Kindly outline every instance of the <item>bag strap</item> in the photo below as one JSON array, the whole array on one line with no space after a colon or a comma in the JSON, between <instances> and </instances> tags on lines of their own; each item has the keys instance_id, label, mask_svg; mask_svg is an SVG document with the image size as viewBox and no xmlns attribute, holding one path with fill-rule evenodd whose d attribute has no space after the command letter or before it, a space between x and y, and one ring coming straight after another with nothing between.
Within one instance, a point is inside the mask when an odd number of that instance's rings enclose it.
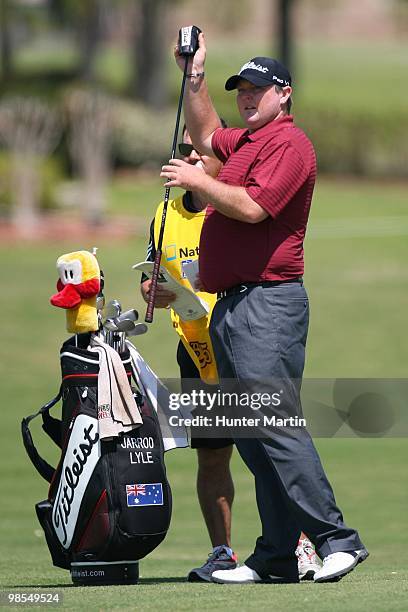
<instances>
[{"instance_id":1,"label":"bag strap","mask_svg":"<svg viewBox=\"0 0 408 612\"><path fill-rule=\"evenodd\" d=\"M49 406L49 407L46 411L42 412L42 418L43 420L42 429L60 449L62 449L62 421L53 417L49 413L49 409L53 406Z\"/></svg>"},{"instance_id":2,"label":"bag strap","mask_svg":"<svg viewBox=\"0 0 408 612\"><path fill-rule=\"evenodd\" d=\"M51 482L56 470L44 459L40 456L34 444L29 427L29 423L35 418L41 414L43 418L43 429L51 438L56 444L60 446L61 438L61 431L60 426L58 431L58 425L62 423L49 415L49 410L62 398L62 389L61 387L56 397L51 400L46 404L36 413L24 418L21 423L21 430L25 449L31 461L38 472L46 481Z\"/></svg>"}]
</instances>

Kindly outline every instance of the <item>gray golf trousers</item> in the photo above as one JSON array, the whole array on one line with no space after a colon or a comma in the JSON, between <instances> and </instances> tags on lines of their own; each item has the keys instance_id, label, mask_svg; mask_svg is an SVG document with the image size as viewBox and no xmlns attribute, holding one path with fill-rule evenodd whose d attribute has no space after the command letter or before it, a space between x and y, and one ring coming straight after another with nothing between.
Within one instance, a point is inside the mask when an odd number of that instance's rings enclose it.
<instances>
[{"instance_id":1,"label":"gray golf trousers","mask_svg":"<svg viewBox=\"0 0 408 612\"><path fill-rule=\"evenodd\" d=\"M307 535L315 545L318 554L322 558L334 552L359 550L364 547L356 531L346 526L310 435L305 429L295 434L283 435L271 426L262 438L234 438L238 451L255 478L256 498L262 525L262 534L257 540L254 552L245 562L262 577L273 576L284 581L298 581L298 572L295 551L301 530ZM210 326L210 333L214 349L222 390L229 379L250 381L254 390L258 381L262 384L271 378L301 380L303 374L309 315L308 297L302 283L293 282L270 286L251 286L241 293L219 299L214 308Z\"/></svg>"}]
</instances>

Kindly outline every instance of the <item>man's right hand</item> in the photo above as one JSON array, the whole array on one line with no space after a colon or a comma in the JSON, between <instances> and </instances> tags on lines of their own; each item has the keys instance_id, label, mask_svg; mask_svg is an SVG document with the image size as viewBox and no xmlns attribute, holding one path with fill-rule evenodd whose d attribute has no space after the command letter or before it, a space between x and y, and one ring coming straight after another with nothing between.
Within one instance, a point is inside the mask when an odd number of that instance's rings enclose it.
<instances>
[{"instance_id":1,"label":"man's right hand","mask_svg":"<svg viewBox=\"0 0 408 612\"><path fill-rule=\"evenodd\" d=\"M176 298L175 294L166 290L158 283L155 296L155 308L167 308ZM149 279L141 283L141 290L142 296L146 303L150 302L149 301L149 297L152 280Z\"/></svg>"},{"instance_id":2,"label":"man's right hand","mask_svg":"<svg viewBox=\"0 0 408 612\"><path fill-rule=\"evenodd\" d=\"M204 67L206 56L206 50L204 36L202 32L201 32L198 37L199 48L198 49L193 57L189 58L188 69L188 74L195 74L204 72ZM185 61L185 56L181 55L179 51L179 47L177 43L174 49L174 53L177 64L182 71L184 71Z\"/></svg>"}]
</instances>

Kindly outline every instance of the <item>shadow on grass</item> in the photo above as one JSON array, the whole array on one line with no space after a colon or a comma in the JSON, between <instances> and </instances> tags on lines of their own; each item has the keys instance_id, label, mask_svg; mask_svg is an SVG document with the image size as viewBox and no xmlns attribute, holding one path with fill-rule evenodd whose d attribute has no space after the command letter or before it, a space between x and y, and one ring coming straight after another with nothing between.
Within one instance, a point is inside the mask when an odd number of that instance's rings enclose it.
<instances>
[{"instance_id":1,"label":"shadow on grass","mask_svg":"<svg viewBox=\"0 0 408 612\"><path fill-rule=\"evenodd\" d=\"M75 585L73 584L65 583L41 584L37 584L24 584L10 585L6 588L13 589L29 588L38 589L57 589L74 587Z\"/></svg>"},{"instance_id":2,"label":"shadow on grass","mask_svg":"<svg viewBox=\"0 0 408 612\"><path fill-rule=\"evenodd\" d=\"M116 587L144 585L151 585L171 583L187 583L186 578L182 577L171 577L153 578L140 578L137 583L101 585L93 584L95 585L87 585L91 587L105 586ZM76 587L82 587L86 585L75 585L72 583L54 583L52 584L25 584L9 585L8 588L13 589L29 588L38 589L56 589Z\"/></svg>"},{"instance_id":3,"label":"shadow on grass","mask_svg":"<svg viewBox=\"0 0 408 612\"><path fill-rule=\"evenodd\" d=\"M162 577L160 578L140 578L139 583L141 585L152 585L156 584L175 583L186 583L187 585L187 581L185 577Z\"/></svg>"}]
</instances>

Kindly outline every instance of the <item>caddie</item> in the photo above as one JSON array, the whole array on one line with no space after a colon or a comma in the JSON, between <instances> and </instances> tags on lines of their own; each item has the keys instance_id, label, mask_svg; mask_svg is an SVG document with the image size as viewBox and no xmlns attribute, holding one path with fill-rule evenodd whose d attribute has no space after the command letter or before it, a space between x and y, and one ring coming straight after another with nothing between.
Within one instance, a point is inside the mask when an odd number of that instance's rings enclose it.
<instances>
[{"instance_id":1,"label":"caddie","mask_svg":"<svg viewBox=\"0 0 408 612\"><path fill-rule=\"evenodd\" d=\"M197 494L213 548L204 564L191 570L188 575L188 581L210 582L213 570L236 568L236 557L231 547L231 513L234 496L234 487L230 469L230 461L233 449L233 439L222 437L198 437L192 430L191 447L197 450L198 467L197 478ZM194 321L183 321L170 306L175 296L158 283L155 302L155 308L170 308L172 325L179 336L177 355L183 393L191 391L191 386L197 384L212 393L217 390L218 376L212 344L209 335L209 322L212 309L216 301L216 296L205 292L197 293L211 306L209 315ZM188 191L181 196L169 202L163 241L163 254L161 264L181 283L190 286L183 271L184 265L197 259L200 236L205 214L195 193ZM201 171L216 177L222 164L216 159L201 155L193 148L189 134L183 126L183 138L178 148L185 163L199 166ZM154 261L156 253L155 246L159 233L163 207L162 202L158 207L151 226L147 257L147 261ZM144 298L148 303L151 281L143 277L140 289Z\"/></svg>"}]
</instances>

